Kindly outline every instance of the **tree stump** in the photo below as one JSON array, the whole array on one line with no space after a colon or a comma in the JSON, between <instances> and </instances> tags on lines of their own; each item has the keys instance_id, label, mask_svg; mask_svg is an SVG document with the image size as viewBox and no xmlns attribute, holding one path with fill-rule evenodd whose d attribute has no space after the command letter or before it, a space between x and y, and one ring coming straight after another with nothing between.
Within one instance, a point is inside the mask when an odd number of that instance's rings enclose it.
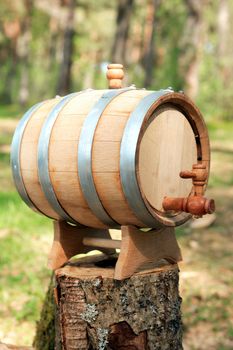
<instances>
[{"instance_id":1,"label":"tree stump","mask_svg":"<svg viewBox=\"0 0 233 350\"><path fill-rule=\"evenodd\" d=\"M62 344L62 349L69 350L84 350L125 349L129 350L182 349L182 327L180 307L181 301L178 290L179 272L178 266L169 264L164 261L158 266L151 266L147 270L139 271L130 278L120 281L114 279L114 266L116 259L110 259L100 255L86 257L75 262L70 262L65 266L55 271L56 286L55 291L55 297L58 308L58 321L60 328L57 337L56 344Z\"/></svg>"}]
</instances>

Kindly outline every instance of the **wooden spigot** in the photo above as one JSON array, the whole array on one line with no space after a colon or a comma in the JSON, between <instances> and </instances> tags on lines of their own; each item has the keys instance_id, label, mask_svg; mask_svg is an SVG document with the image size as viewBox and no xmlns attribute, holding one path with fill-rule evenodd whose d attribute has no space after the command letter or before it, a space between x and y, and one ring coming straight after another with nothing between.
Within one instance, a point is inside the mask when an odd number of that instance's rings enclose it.
<instances>
[{"instance_id":1,"label":"wooden spigot","mask_svg":"<svg viewBox=\"0 0 233 350\"><path fill-rule=\"evenodd\" d=\"M213 199L208 199L203 197L204 193L204 187L206 183L208 175L205 164L194 164L191 171L180 171L180 177L184 179L188 179L192 178L193 186L194 190L194 194L189 196L186 198L179 198L165 197L162 204L165 211L181 211L189 213L198 217L201 217L206 214L212 214L215 210L215 203Z\"/></svg>"},{"instance_id":2,"label":"wooden spigot","mask_svg":"<svg viewBox=\"0 0 233 350\"><path fill-rule=\"evenodd\" d=\"M179 175L180 175L181 178L186 179L192 178L192 180L194 188L194 192L198 197L198 195L203 196L204 192L204 187L206 183L208 175L206 168L207 167L203 164L194 164L192 167L192 171L181 171Z\"/></svg>"},{"instance_id":3,"label":"wooden spigot","mask_svg":"<svg viewBox=\"0 0 233 350\"><path fill-rule=\"evenodd\" d=\"M107 67L107 71L106 75L109 83L109 89L118 89L122 88L122 81L124 77L123 65L121 64L109 64Z\"/></svg>"}]
</instances>

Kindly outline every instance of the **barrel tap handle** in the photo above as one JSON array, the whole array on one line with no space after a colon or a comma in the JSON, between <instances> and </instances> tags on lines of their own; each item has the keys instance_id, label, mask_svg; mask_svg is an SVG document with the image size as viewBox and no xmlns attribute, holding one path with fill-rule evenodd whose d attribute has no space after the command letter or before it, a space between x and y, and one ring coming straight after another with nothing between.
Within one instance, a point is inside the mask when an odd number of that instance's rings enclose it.
<instances>
[{"instance_id":1,"label":"barrel tap handle","mask_svg":"<svg viewBox=\"0 0 233 350\"><path fill-rule=\"evenodd\" d=\"M180 172L180 177L184 179L192 179L193 185L193 190L194 194L190 194L187 198L179 198L165 197L162 204L165 211L181 211L189 213L197 217L201 217L206 214L212 214L215 210L215 203L213 199L208 199L204 197L204 187L206 184L208 176L208 173L206 169L206 165L202 164L194 164L192 167L192 171L186 170Z\"/></svg>"}]
</instances>

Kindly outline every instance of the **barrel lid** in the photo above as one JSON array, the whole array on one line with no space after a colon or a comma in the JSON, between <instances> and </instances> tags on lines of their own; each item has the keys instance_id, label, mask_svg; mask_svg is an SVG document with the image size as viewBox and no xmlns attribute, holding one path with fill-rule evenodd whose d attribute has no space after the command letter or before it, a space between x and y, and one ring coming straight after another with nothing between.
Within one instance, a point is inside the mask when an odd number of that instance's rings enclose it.
<instances>
[{"instance_id":1,"label":"barrel lid","mask_svg":"<svg viewBox=\"0 0 233 350\"><path fill-rule=\"evenodd\" d=\"M138 168L140 183L140 187L150 205L162 215L164 211L162 205L164 197L186 197L192 192L192 183L191 179L182 179L179 175L180 171L187 169L191 169L193 164L197 162L197 150L195 136L191 126L184 114L175 106L171 104L165 104L157 109L152 115L141 140L139 152Z\"/></svg>"}]
</instances>

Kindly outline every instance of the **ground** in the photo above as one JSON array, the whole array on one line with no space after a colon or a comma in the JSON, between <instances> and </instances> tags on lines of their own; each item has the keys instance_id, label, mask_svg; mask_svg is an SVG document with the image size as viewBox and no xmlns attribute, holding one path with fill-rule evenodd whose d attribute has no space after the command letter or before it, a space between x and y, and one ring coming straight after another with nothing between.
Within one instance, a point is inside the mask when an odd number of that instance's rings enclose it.
<instances>
[{"instance_id":1,"label":"ground","mask_svg":"<svg viewBox=\"0 0 233 350\"><path fill-rule=\"evenodd\" d=\"M184 345L184 350L228 350L233 349L233 261L232 257L233 247L233 145L232 137L233 131L233 123L216 123L209 123L212 149L212 172L208 195L216 200L217 212L216 221L210 227L203 229L193 229L188 225L177 229L177 237L183 253L183 261L180 265L180 292L183 299ZM22 345L30 345L34 335L36 321L39 317L40 308L49 282L50 272L46 267L46 260L52 240L52 225L49 220L34 213L26 207L15 191L11 177L9 162L9 152L12 133L17 123L17 119L20 114L17 106L2 106L0 110L0 239L1 250L0 265L1 270L0 279L0 341Z\"/></svg>"}]
</instances>

